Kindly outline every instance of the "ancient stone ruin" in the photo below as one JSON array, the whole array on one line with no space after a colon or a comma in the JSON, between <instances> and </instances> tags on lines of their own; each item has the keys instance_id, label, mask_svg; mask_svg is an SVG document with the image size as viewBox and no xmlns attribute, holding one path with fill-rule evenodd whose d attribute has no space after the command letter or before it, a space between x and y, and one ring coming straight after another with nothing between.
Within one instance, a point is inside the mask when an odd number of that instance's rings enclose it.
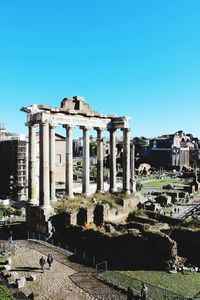
<instances>
[{"instance_id":1,"label":"ancient stone ruin","mask_svg":"<svg viewBox=\"0 0 200 300\"><path fill-rule=\"evenodd\" d=\"M27 223L34 229L46 233L52 229L49 220L54 213L50 202L56 200L55 159L55 128L62 125L66 130L66 195L69 199L73 197L73 153L72 149L73 135L73 128L77 126L83 130L83 171L82 192L86 197L89 193L89 173L90 169L89 158L89 129L95 129L97 132L97 192L103 192L103 131L108 129L110 136L110 192L117 191L116 178L116 138L115 134L117 129L123 130L123 191L127 193L135 192L134 161L134 145L131 144L130 139L129 117L118 117L111 115L103 115L93 110L85 101L83 97L74 96L76 97L63 99L60 107L52 107L44 105L32 105L24 107L20 110L27 113L27 125L29 129L29 170L28 185L29 189L27 215ZM36 174L37 170L36 149L36 137L37 127L39 127L39 200L37 196L37 187Z\"/></svg>"}]
</instances>

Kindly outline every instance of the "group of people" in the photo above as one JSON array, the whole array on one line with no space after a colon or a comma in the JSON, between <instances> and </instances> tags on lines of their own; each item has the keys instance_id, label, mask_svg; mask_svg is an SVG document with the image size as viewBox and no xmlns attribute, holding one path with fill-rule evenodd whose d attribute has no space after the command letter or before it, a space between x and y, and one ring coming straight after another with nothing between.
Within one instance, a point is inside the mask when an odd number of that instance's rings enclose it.
<instances>
[{"instance_id":1,"label":"group of people","mask_svg":"<svg viewBox=\"0 0 200 300\"><path fill-rule=\"evenodd\" d=\"M143 283L142 282L142 286L140 295L140 299L143 300L147 300L148 287ZM132 289L133 288L128 287L127 292L127 300L131 300L135 299L134 297L134 293Z\"/></svg>"},{"instance_id":2,"label":"group of people","mask_svg":"<svg viewBox=\"0 0 200 300\"><path fill-rule=\"evenodd\" d=\"M47 263L49 267L49 269L50 269L53 262L53 257L50 253L49 255L48 253L47 260L45 260L44 256L41 257L39 261L40 267L43 273L44 273L44 270L46 262L47 262Z\"/></svg>"}]
</instances>

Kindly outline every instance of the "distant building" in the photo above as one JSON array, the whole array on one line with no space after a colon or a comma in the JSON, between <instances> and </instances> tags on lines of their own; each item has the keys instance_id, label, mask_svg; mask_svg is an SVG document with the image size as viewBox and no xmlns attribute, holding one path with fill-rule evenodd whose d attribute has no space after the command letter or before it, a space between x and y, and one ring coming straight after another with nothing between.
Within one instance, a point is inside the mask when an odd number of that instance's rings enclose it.
<instances>
[{"instance_id":1,"label":"distant building","mask_svg":"<svg viewBox=\"0 0 200 300\"><path fill-rule=\"evenodd\" d=\"M181 170L184 166L187 167L190 165L190 150L193 144L194 147L191 135L184 134L183 131L179 131L174 134L164 135L151 139L150 140L149 148L144 158L146 162L159 169L159 168L170 169L174 169Z\"/></svg>"},{"instance_id":2,"label":"distant building","mask_svg":"<svg viewBox=\"0 0 200 300\"><path fill-rule=\"evenodd\" d=\"M1 123L0 128L0 198L9 198L16 201L27 200L27 142L24 135L19 135L6 132L4 127Z\"/></svg>"}]
</instances>

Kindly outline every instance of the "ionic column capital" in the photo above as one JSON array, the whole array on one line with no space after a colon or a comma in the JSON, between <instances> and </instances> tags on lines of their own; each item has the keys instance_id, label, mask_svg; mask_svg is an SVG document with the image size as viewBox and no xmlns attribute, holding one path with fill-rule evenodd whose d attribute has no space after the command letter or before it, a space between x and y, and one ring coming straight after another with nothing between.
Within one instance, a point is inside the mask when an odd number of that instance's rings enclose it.
<instances>
[{"instance_id":1,"label":"ionic column capital","mask_svg":"<svg viewBox=\"0 0 200 300\"><path fill-rule=\"evenodd\" d=\"M54 123L49 123L50 130L51 129L55 129L56 128L58 124Z\"/></svg>"},{"instance_id":2,"label":"ionic column capital","mask_svg":"<svg viewBox=\"0 0 200 300\"><path fill-rule=\"evenodd\" d=\"M110 133L114 133L116 130L116 128L109 128L107 129Z\"/></svg>"},{"instance_id":3,"label":"ionic column capital","mask_svg":"<svg viewBox=\"0 0 200 300\"><path fill-rule=\"evenodd\" d=\"M105 128L101 127L94 127L94 131L95 130L98 132L102 132L106 129Z\"/></svg>"},{"instance_id":4,"label":"ionic column capital","mask_svg":"<svg viewBox=\"0 0 200 300\"><path fill-rule=\"evenodd\" d=\"M38 126L38 124L31 122L26 122L25 125L26 126L30 128L30 127L34 127L34 128Z\"/></svg>"},{"instance_id":5,"label":"ionic column capital","mask_svg":"<svg viewBox=\"0 0 200 300\"><path fill-rule=\"evenodd\" d=\"M131 130L130 128L121 128L121 131L128 133L132 131Z\"/></svg>"},{"instance_id":6,"label":"ionic column capital","mask_svg":"<svg viewBox=\"0 0 200 300\"><path fill-rule=\"evenodd\" d=\"M45 120L39 123L39 125L43 127L48 126L50 126L50 124L49 120Z\"/></svg>"},{"instance_id":7,"label":"ionic column capital","mask_svg":"<svg viewBox=\"0 0 200 300\"><path fill-rule=\"evenodd\" d=\"M91 127L89 126L80 126L80 129L84 130L82 131L87 131L91 129Z\"/></svg>"},{"instance_id":8,"label":"ionic column capital","mask_svg":"<svg viewBox=\"0 0 200 300\"><path fill-rule=\"evenodd\" d=\"M63 128L68 129L72 129L76 126L75 125L69 124L65 124L64 123Z\"/></svg>"}]
</instances>

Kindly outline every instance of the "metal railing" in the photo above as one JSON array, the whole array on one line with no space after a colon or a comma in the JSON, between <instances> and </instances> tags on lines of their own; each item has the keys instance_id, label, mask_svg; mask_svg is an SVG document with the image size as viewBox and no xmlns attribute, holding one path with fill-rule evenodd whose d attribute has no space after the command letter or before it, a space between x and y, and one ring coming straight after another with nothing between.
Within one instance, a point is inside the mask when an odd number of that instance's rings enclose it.
<instances>
[{"instance_id":1,"label":"metal railing","mask_svg":"<svg viewBox=\"0 0 200 300\"><path fill-rule=\"evenodd\" d=\"M27 234L27 239L30 240L36 240L44 242L62 250L66 252L65 254L69 255L74 254L74 255L79 261L84 263L97 269L98 269L98 265L102 264L103 266L103 263L106 268L106 270L104 267L104 271L107 270L107 262L103 259L97 257L92 254L86 253L88 252L83 251L65 243L52 238L46 238L48 237L44 234L37 232L28 231Z\"/></svg>"}]
</instances>

